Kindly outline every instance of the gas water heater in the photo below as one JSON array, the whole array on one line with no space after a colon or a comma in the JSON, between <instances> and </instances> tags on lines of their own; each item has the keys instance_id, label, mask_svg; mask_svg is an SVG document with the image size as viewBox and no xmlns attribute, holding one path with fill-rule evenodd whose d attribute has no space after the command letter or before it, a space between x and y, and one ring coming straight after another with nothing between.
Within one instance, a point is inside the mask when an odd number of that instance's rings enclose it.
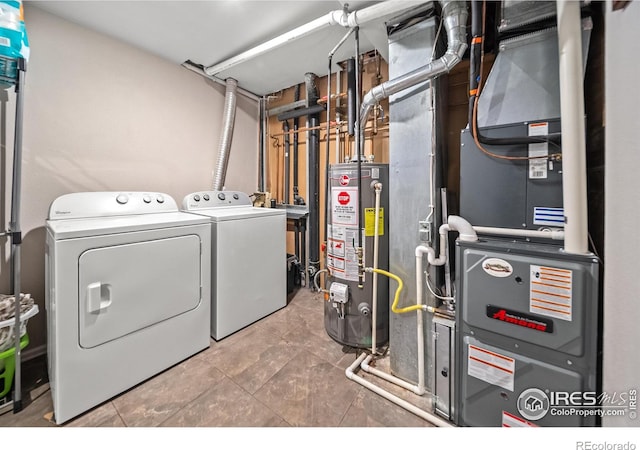
<instances>
[{"instance_id":1,"label":"gas water heater","mask_svg":"<svg viewBox=\"0 0 640 450\"><path fill-rule=\"evenodd\" d=\"M361 268L374 266L373 256L375 223L375 183L381 183L380 210L378 217L378 268L388 270L389 240L389 225L388 190L389 173L387 164L363 162L359 166L356 162L332 165L329 171L329 207L327 213L326 267L330 273L327 279L327 288L329 295L324 307L325 328L330 337L339 343L356 348L370 347L372 340L372 306L373 275L369 273L365 275ZM388 278L379 275L377 282L376 333L376 344L384 344L389 340L389 311ZM362 267L359 260L358 246L363 248Z\"/></svg>"}]
</instances>

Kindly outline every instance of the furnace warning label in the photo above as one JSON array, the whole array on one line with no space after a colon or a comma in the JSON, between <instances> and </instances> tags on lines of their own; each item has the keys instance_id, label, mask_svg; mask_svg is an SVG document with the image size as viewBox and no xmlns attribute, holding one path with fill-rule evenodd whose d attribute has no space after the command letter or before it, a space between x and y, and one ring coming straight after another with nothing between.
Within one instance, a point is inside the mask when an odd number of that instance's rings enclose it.
<instances>
[{"instance_id":1,"label":"furnace warning label","mask_svg":"<svg viewBox=\"0 0 640 450\"><path fill-rule=\"evenodd\" d=\"M502 427L539 427L531 422L530 422L519 417L509 413L505 411L502 411Z\"/></svg>"},{"instance_id":2,"label":"furnace warning label","mask_svg":"<svg viewBox=\"0 0 640 450\"><path fill-rule=\"evenodd\" d=\"M478 347L474 345L468 344L468 375L477 378L490 384L496 385L513 392L514 388L515 360L500 354Z\"/></svg>"},{"instance_id":3,"label":"furnace warning label","mask_svg":"<svg viewBox=\"0 0 640 450\"><path fill-rule=\"evenodd\" d=\"M375 208L364 208L365 237L371 237L375 235ZM384 235L384 208L379 208L378 225L378 233L380 236Z\"/></svg>"},{"instance_id":4,"label":"furnace warning label","mask_svg":"<svg viewBox=\"0 0 640 450\"><path fill-rule=\"evenodd\" d=\"M357 187L345 187L339 186L337 187L332 187L331 193L332 197L331 201L332 207L332 224L335 224L349 226L358 226L358 204Z\"/></svg>"},{"instance_id":5,"label":"furnace warning label","mask_svg":"<svg viewBox=\"0 0 640 450\"><path fill-rule=\"evenodd\" d=\"M545 316L552 317L568 321L572 321L572 271L570 270L534 265L530 265L530 312Z\"/></svg>"}]
</instances>

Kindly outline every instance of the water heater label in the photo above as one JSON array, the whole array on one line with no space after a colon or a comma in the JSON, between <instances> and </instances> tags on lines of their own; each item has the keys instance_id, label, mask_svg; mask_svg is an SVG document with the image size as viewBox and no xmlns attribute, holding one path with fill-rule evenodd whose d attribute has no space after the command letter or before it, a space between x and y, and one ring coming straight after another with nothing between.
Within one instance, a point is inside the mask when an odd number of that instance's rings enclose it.
<instances>
[{"instance_id":1,"label":"water heater label","mask_svg":"<svg viewBox=\"0 0 640 450\"><path fill-rule=\"evenodd\" d=\"M511 358L483 348L474 345L468 344L468 375L477 378L490 384L496 385L513 392L514 388L515 360Z\"/></svg>"},{"instance_id":2,"label":"water heater label","mask_svg":"<svg viewBox=\"0 0 640 450\"><path fill-rule=\"evenodd\" d=\"M567 321L572 321L572 270L534 265L530 265L530 312L549 317L552 317Z\"/></svg>"},{"instance_id":3,"label":"water heater label","mask_svg":"<svg viewBox=\"0 0 640 450\"><path fill-rule=\"evenodd\" d=\"M364 208L365 236L367 237L371 237L375 235L375 208ZM384 235L384 208L379 208L378 227L378 232L379 236Z\"/></svg>"},{"instance_id":4,"label":"water heater label","mask_svg":"<svg viewBox=\"0 0 640 450\"><path fill-rule=\"evenodd\" d=\"M332 187L331 193L332 197L331 201L332 207L332 224L352 226L357 226L358 217L357 213L358 209L358 202L357 187L343 187Z\"/></svg>"},{"instance_id":5,"label":"water heater label","mask_svg":"<svg viewBox=\"0 0 640 450\"><path fill-rule=\"evenodd\" d=\"M333 275L338 278L350 281L358 281L359 275L357 254L355 246L357 239L357 228L351 227L346 227L333 224L328 226L327 253L327 264ZM364 256L364 238L362 242Z\"/></svg>"}]
</instances>

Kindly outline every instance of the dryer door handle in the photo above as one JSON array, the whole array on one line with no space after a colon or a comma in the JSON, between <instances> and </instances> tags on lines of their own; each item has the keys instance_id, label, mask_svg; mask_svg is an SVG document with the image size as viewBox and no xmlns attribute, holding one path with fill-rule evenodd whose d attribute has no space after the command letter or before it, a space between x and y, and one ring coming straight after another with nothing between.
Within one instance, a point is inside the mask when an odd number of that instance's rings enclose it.
<instances>
[{"instance_id":1,"label":"dryer door handle","mask_svg":"<svg viewBox=\"0 0 640 450\"><path fill-rule=\"evenodd\" d=\"M104 284L100 282L89 283L87 287L87 295L86 302L87 312L92 313L98 313L102 310L106 309L111 303L111 284Z\"/></svg>"}]
</instances>

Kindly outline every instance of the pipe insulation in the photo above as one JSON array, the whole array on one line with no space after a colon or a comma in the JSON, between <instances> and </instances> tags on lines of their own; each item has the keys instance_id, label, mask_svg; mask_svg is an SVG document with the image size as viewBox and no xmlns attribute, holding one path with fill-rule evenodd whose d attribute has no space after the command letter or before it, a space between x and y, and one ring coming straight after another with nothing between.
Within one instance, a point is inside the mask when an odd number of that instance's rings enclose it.
<instances>
[{"instance_id":1,"label":"pipe insulation","mask_svg":"<svg viewBox=\"0 0 640 450\"><path fill-rule=\"evenodd\" d=\"M425 2L423 1L384 1L358 11L349 12L342 10L334 10L320 17L237 55L205 68L205 73L210 76L230 69L240 64L290 43L311 34L326 28L337 25L351 28L369 23L375 20L413 8Z\"/></svg>"},{"instance_id":2,"label":"pipe insulation","mask_svg":"<svg viewBox=\"0 0 640 450\"><path fill-rule=\"evenodd\" d=\"M237 81L232 78L226 78L226 88L225 101L223 115L223 125L221 137L219 143L219 150L217 163L214 178L213 191L221 191L224 187L232 138L235 119L236 105L236 99Z\"/></svg>"},{"instance_id":3,"label":"pipe insulation","mask_svg":"<svg viewBox=\"0 0 640 450\"><path fill-rule=\"evenodd\" d=\"M441 1L444 26L447 34L448 45L445 54L440 58L401 76L383 83L371 89L364 97L360 109L360 117L359 122L360 134L364 136L364 128L373 107L380 101L394 94L441 75L449 72L454 66L460 62L467 48L466 24L468 15L466 2L451 0Z\"/></svg>"},{"instance_id":4,"label":"pipe insulation","mask_svg":"<svg viewBox=\"0 0 640 450\"><path fill-rule=\"evenodd\" d=\"M563 204L565 219L565 235L564 248L567 253L578 254L588 254L588 226L586 160L585 118L582 53L582 37L580 11L580 3L573 1L557 1L557 12L559 56L559 72L563 170L562 176L563 190Z\"/></svg>"}]
</instances>

